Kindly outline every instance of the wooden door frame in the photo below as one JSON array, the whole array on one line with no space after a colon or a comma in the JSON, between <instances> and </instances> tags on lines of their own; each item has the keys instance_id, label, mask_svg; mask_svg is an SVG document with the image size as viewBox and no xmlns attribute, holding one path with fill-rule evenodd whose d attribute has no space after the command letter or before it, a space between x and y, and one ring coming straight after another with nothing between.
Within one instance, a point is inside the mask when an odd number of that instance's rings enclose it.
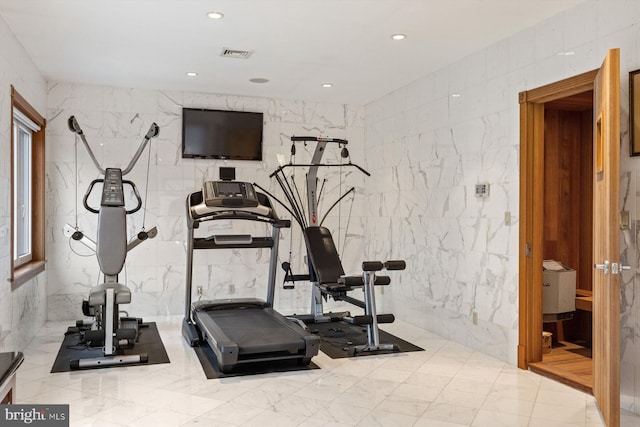
<instances>
[{"instance_id":1,"label":"wooden door frame","mask_svg":"<svg viewBox=\"0 0 640 427\"><path fill-rule=\"evenodd\" d=\"M520 217L519 234L519 325L518 368L529 369L527 364L542 361L542 285L543 235L544 217L543 212L544 180L540 178L544 176L544 103L593 90L595 79L599 69L597 69L531 90L519 93L520 113L520 194L519 213Z\"/></svg>"}]
</instances>

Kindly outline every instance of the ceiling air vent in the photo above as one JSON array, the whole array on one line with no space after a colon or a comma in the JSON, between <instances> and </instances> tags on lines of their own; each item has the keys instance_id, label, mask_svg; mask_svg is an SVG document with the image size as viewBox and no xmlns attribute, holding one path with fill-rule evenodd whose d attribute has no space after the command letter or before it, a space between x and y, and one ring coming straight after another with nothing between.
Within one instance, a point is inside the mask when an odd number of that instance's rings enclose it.
<instances>
[{"instance_id":1,"label":"ceiling air vent","mask_svg":"<svg viewBox=\"0 0 640 427\"><path fill-rule=\"evenodd\" d=\"M253 51L236 50L234 49L223 48L221 54L222 57L234 58L239 59L247 59L252 55Z\"/></svg>"}]
</instances>

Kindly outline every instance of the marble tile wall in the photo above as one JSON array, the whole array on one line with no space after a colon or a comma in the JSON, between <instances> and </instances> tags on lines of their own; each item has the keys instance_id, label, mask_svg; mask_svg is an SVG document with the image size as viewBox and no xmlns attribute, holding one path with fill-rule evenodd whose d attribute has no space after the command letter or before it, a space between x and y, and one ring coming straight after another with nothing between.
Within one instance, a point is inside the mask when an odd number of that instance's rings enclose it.
<instances>
[{"instance_id":1,"label":"marble tile wall","mask_svg":"<svg viewBox=\"0 0 640 427\"><path fill-rule=\"evenodd\" d=\"M35 108L44 116L46 109L46 82L31 60L17 40L4 20L0 17L0 146L3 153L0 157L0 351L23 350L46 320L46 273L42 273L34 279L22 285L15 291L11 291L11 285L7 280L10 276L10 229L11 225L10 210L11 184L9 151L11 142L11 84Z\"/></svg>"},{"instance_id":2,"label":"marble tile wall","mask_svg":"<svg viewBox=\"0 0 640 427\"><path fill-rule=\"evenodd\" d=\"M96 235L97 216L84 210L80 201L90 181L99 175L80 142L76 172L75 136L67 128L67 118L75 114L101 165L105 167L125 167L151 123L156 121L161 130L128 177L137 184L143 196L148 192L146 218L143 210L128 217L128 236L135 234L143 227L158 226L158 237L145 242L128 254L126 266L119 279L133 290L132 303L122 308L137 316L177 315L184 312L186 245L185 201L188 193L200 189L204 179L218 179L218 166L234 166L238 179L258 183L283 200L282 194L268 175L278 167L278 154L290 161L290 135L321 135L347 139L353 161L362 163L364 156L364 107L272 99L92 86L51 81L48 88L48 127L47 178L51 188L47 195L49 256L47 293L49 320L69 320L81 317L81 301L100 280L97 261L82 245L68 239L62 231L65 224L76 225L76 204L78 227L92 238ZM189 107L264 112L264 160L260 162L181 159L181 106ZM203 299L237 297L265 297L269 250L218 251L197 251L194 258L194 287L203 286ZM345 167L343 171L344 181L341 185L339 167L320 174L320 179L328 178L320 208L326 210L341 192L353 186L358 187L352 208L349 197L341 207L341 217L336 209L325 221L339 242L346 268L352 270L357 268L362 246L364 179ZM308 312L310 308L310 290L308 284L299 284L294 291L282 291L282 275L279 268L275 307L284 312ZM299 228L283 231L278 264L291 258L296 273L305 273L304 254ZM263 224L244 222L214 221L202 225L201 235L232 233L251 233L255 235L270 235L271 231ZM309 162L314 144L297 146L296 163ZM340 163L339 148L335 145L327 149L325 160L331 163ZM304 170L297 169L295 175L297 184L303 192ZM287 219L290 215L280 207L279 215ZM147 162L150 166L147 185Z\"/></svg>"},{"instance_id":3,"label":"marble tile wall","mask_svg":"<svg viewBox=\"0 0 640 427\"><path fill-rule=\"evenodd\" d=\"M367 162L376 173L373 184L368 186L370 206L375 206L375 215L368 217L367 228L371 241L365 246L372 257L405 257L409 266L397 285L390 286L385 300L402 320L421 326L513 364L517 362L518 322L519 132L518 93L599 67L608 48L621 48L622 111L621 176L623 203L631 211L634 221L639 220L635 188L640 165L640 160L628 158L628 72L640 67L640 3L632 0L589 1L465 58L365 106ZM638 321L638 236L637 227L622 236L622 247L633 266L633 271L623 276L622 314L622 402L625 409L640 412L640 325ZM489 198L479 198L474 195L474 185L480 183L490 184ZM391 230L383 236L371 235L372 230ZM504 220L510 214L511 226Z\"/></svg>"},{"instance_id":4,"label":"marble tile wall","mask_svg":"<svg viewBox=\"0 0 640 427\"><path fill-rule=\"evenodd\" d=\"M621 210L630 212L630 228L621 230L621 258L622 264L631 266L631 270L622 272L621 279L621 393L623 408L636 412L640 412L640 367L638 363L640 352L640 305L636 299L640 294L640 278L638 274L640 263L638 258L640 238L640 196L638 192L640 181L640 170L623 170L620 190L621 194ZM629 142L628 133L623 135L623 141ZM630 166L632 161L626 162L622 161L623 165ZM623 144L622 150L628 148L628 144Z\"/></svg>"},{"instance_id":5,"label":"marble tile wall","mask_svg":"<svg viewBox=\"0 0 640 427\"><path fill-rule=\"evenodd\" d=\"M47 273L11 293L8 286L0 287L0 350L22 348L44 320L74 319L80 317L80 302L98 279L97 262L80 246L70 243L61 230L65 223L76 224L75 206L89 181L97 176L81 146L78 151L78 195L75 190L74 137L65 127L68 116L76 114L101 162L114 166L125 165L152 120L161 125L160 137L152 143L146 226L158 225L159 236L130 252L125 278L135 295L128 311L138 316L182 313L185 247L184 200L188 192L198 189L203 179L216 178L218 166L237 166L239 179L261 183L276 191L267 174L277 166L277 154L289 155L289 135L318 134L349 138L352 158L374 172L370 181L352 172L343 180L358 189L354 204L342 203L342 217L331 216L327 223L336 233L347 270L355 273L361 258L406 258L408 267L378 301L400 318L515 364L517 339L517 282L519 131L517 93L598 67L608 47L622 48L623 128L628 117L626 76L629 70L640 68L640 4L634 0L591 0L429 75L364 107L180 92L153 91L52 82L47 85L5 23L0 18L0 140L8 141L9 84L14 84L47 118ZM265 112L265 161L248 163L180 159L180 110L180 105ZM622 251L633 270L623 276L622 307L622 407L640 413L640 335L637 270L640 211L637 198L640 160L626 157L628 138L625 130L622 140L621 206L632 214L632 229L622 234ZM264 295L263 281L255 280L266 268L268 254L259 252L197 254L193 279L203 285L205 298ZM308 310L308 288L298 285L294 292L277 291L277 307L283 311ZM300 238L296 232L282 235L280 261L287 260L290 246L295 269L304 270ZM0 274L8 278L8 211L0 205ZM95 235L96 218L79 208L77 225L89 235ZM9 181L6 155L0 161L0 197L8 201ZM329 204L343 190L335 173L328 180L326 198ZM130 177L145 189L146 153ZM477 199L472 192L476 183L490 183L490 198ZM246 229L226 223L207 226L204 232ZM130 219L129 234L141 229L142 213ZM511 212L511 226L505 224L505 212Z\"/></svg>"}]
</instances>

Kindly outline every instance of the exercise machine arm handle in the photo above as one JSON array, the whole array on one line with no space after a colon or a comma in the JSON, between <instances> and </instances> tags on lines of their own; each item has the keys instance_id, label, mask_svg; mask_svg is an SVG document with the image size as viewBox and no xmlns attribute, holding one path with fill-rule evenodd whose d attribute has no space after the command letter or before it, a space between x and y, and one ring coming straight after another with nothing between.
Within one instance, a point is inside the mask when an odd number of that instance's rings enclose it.
<instances>
[{"instance_id":1,"label":"exercise machine arm handle","mask_svg":"<svg viewBox=\"0 0 640 427\"><path fill-rule=\"evenodd\" d=\"M354 163L350 163L340 164L315 164L311 163L305 164L295 164L291 163L280 166L273 172L268 177L272 178L287 167L354 167L366 175L371 176L369 172L360 166Z\"/></svg>"},{"instance_id":2,"label":"exercise machine arm handle","mask_svg":"<svg viewBox=\"0 0 640 427\"><path fill-rule=\"evenodd\" d=\"M104 182L104 179L94 179L90 184L83 198L83 206L90 212L97 214L99 213L99 210L93 208L89 206L87 201L92 191L95 184Z\"/></svg>"},{"instance_id":3,"label":"exercise machine arm handle","mask_svg":"<svg viewBox=\"0 0 640 427\"><path fill-rule=\"evenodd\" d=\"M334 138L320 137L308 136L292 136L291 139L292 142L304 142L308 141L321 142L329 142L341 144L346 144L349 142L348 141L344 139Z\"/></svg>"},{"instance_id":4,"label":"exercise machine arm handle","mask_svg":"<svg viewBox=\"0 0 640 427\"><path fill-rule=\"evenodd\" d=\"M90 184L83 198L83 206L89 211L95 214L99 214L99 210L95 209L88 205L88 199L96 183L104 183L104 179L98 178L100 179L94 179ZM138 211L142 206L142 200L137 188L134 183L128 180L123 180L122 183L130 185L132 187L137 203L136 207L130 210L126 210L126 214L132 214Z\"/></svg>"},{"instance_id":5,"label":"exercise machine arm handle","mask_svg":"<svg viewBox=\"0 0 640 427\"><path fill-rule=\"evenodd\" d=\"M360 166L354 163L348 163L347 165L353 166L355 167L367 176L370 177L371 175L369 172Z\"/></svg>"},{"instance_id":6,"label":"exercise machine arm handle","mask_svg":"<svg viewBox=\"0 0 640 427\"><path fill-rule=\"evenodd\" d=\"M67 123L70 131L77 134L81 139L91 159L98 170L101 174L105 175L105 170L98 162L90 146L87 141L81 128L75 116L70 116ZM158 136L159 132L159 127L155 122L153 122L134 156L127 167L122 172L123 176L129 173L134 167L145 148L150 139Z\"/></svg>"},{"instance_id":7,"label":"exercise machine arm handle","mask_svg":"<svg viewBox=\"0 0 640 427\"><path fill-rule=\"evenodd\" d=\"M137 162L151 138L157 137L159 133L159 129L158 125L154 122L140 144L137 151L127 167L121 172L123 176L129 173L133 168Z\"/></svg>"},{"instance_id":8,"label":"exercise machine arm handle","mask_svg":"<svg viewBox=\"0 0 640 427\"><path fill-rule=\"evenodd\" d=\"M138 211L139 211L142 206L142 200L137 188L133 182L128 180L123 180L122 183L130 185L134 193L134 195L137 201L137 203L136 207L130 210L126 210L126 214L132 214Z\"/></svg>"},{"instance_id":9,"label":"exercise machine arm handle","mask_svg":"<svg viewBox=\"0 0 640 427\"><path fill-rule=\"evenodd\" d=\"M75 116L71 116L68 120L68 126L70 130L78 135L81 139L89 155L95 166L101 174L105 175L105 170L98 162L91 148L88 143L84 134Z\"/></svg>"},{"instance_id":10,"label":"exercise machine arm handle","mask_svg":"<svg viewBox=\"0 0 640 427\"><path fill-rule=\"evenodd\" d=\"M355 191L355 187L351 187L348 191L343 194L338 200L336 200L326 212L322 218L319 224L321 227L328 215L346 196Z\"/></svg>"}]
</instances>

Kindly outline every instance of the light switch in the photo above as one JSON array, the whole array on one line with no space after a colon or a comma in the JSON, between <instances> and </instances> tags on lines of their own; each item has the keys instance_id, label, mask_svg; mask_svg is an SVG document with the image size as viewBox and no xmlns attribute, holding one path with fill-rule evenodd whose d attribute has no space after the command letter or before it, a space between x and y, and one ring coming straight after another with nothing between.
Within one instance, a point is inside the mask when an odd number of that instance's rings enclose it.
<instances>
[{"instance_id":1,"label":"light switch","mask_svg":"<svg viewBox=\"0 0 640 427\"><path fill-rule=\"evenodd\" d=\"M621 211L620 214L620 229L623 230L629 230L630 226L630 218L629 211Z\"/></svg>"},{"instance_id":2,"label":"light switch","mask_svg":"<svg viewBox=\"0 0 640 427\"><path fill-rule=\"evenodd\" d=\"M489 185L488 183L484 183L482 184L476 184L475 187L475 193L476 197L488 197L489 195Z\"/></svg>"}]
</instances>

